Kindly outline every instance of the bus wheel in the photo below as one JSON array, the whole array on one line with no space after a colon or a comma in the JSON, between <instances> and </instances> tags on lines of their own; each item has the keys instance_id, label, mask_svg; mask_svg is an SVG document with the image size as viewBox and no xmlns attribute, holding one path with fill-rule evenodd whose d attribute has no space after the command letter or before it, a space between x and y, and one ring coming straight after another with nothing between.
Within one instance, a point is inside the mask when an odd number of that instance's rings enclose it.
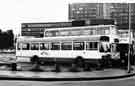
<instances>
[{"instance_id":1,"label":"bus wheel","mask_svg":"<svg viewBox=\"0 0 135 86\"><path fill-rule=\"evenodd\" d=\"M36 55L35 55L31 58L31 62L32 64L39 63L39 57Z\"/></svg>"},{"instance_id":2,"label":"bus wheel","mask_svg":"<svg viewBox=\"0 0 135 86\"><path fill-rule=\"evenodd\" d=\"M112 66L112 62L110 56L103 56L102 59L102 67L107 68L107 67L111 67Z\"/></svg>"},{"instance_id":3,"label":"bus wheel","mask_svg":"<svg viewBox=\"0 0 135 86\"><path fill-rule=\"evenodd\" d=\"M11 66L12 71L17 71L17 64L16 63L12 63Z\"/></svg>"},{"instance_id":4,"label":"bus wheel","mask_svg":"<svg viewBox=\"0 0 135 86\"><path fill-rule=\"evenodd\" d=\"M75 62L74 62L76 66L77 67L84 68L85 64L84 59L80 56L78 56L75 60Z\"/></svg>"}]
</instances>

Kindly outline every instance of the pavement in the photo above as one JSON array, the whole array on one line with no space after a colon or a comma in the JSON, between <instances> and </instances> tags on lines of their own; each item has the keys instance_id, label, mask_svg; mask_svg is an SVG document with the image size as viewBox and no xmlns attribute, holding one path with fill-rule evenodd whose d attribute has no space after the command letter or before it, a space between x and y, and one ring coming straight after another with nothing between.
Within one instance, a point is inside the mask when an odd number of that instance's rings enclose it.
<instances>
[{"instance_id":1,"label":"pavement","mask_svg":"<svg viewBox=\"0 0 135 86\"><path fill-rule=\"evenodd\" d=\"M127 73L127 70L114 68L109 68L102 70L97 70L86 72L40 72L24 71L17 71L1 70L0 73L0 80L19 80L34 81L76 81L97 80L115 79L124 78L131 77L135 75L135 67L133 67L133 70L129 73Z\"/></svg>"}]
</instances>

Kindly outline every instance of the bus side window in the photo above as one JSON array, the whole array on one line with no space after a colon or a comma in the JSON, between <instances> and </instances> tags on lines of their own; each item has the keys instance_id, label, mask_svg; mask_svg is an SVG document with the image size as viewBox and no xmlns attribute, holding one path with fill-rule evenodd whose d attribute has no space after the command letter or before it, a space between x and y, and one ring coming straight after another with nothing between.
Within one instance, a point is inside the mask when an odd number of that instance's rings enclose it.
<instances>
[{"instance_id":1,"label":"bus side window","mask_svg":"<svg viewBox=\"0 0 135 86\"><path fill-rule=\"evenodd\" d=\"M98 42L86 42L86 50L97 50L98 48Z\"/></svg>"},{"instance_id":2,"label":"bus side window","mask_svg":"<svg viewBox=\"0 0 135 86\"><path fill-rule=\"evenodd\" d=\"M22 50L29 50L30 46L30 44L28 43L22 43Z\"/></svg>"},{"instance_id":3,"label":"bus side window","mask_svg":"<svg viewBox=\"0 0 135 86\"><path fill-rule=\"evenodd\" d=\"M49 50L49 43L40 43L40 50Z\"/></svg>"},{"instance_id":4,"label":"bus side window","mask_svg":"<svg viewBox=\"0 0 135 86\"><path fill-rule=\"evenodd\" d=\"M51 42L51 47L52 45L51 50L60 50L60 43L58 42L53 42L52 44Z\"/></svg>"},{"instance_id":5,"label":"bus side window","mask_svg":"<svg viewBox=\"0 0 135 86\"><path fill-rule=\"evenodd\" d=\"M73 50L84 50L84 42L74 42L73 45Z\"/></svg>"},{"instance_id":6,"label":"bus side window","mask_svg":"<svg viewBox=\"0 0 135 86\"><path fill-rule=\"evenodd\" d=\"M39 50L39 43L31 43L31 50Z\"/></svg>"},{"instance_id":7,"label":"bus side window","mask_svg":"<svg viewBox=\"0 0 135 86\"><path fill-rule=\"evenodd\" d=\"M61 43L61 49L64 50L72 50L72 42L65 42Z\"/></svg>"}]
</instances>

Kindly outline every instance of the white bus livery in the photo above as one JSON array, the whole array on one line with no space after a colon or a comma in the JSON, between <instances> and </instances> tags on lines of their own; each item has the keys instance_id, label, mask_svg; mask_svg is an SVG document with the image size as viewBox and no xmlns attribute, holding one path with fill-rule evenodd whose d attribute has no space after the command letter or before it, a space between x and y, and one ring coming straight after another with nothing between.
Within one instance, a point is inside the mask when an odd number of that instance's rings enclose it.
<instances>
[{"instance_id":1,"label":"white bus livery","mask_svg":"<svg viewBox=\"0 0 135 86\"><path fill-rule=\"evenodd\" d=\"M74 63L79 63L79 61L82 61L82 63L96 64L98 65L104 63L104 61L108 61L112 59L119 59L119 52L116 51L116 49L115 45L117 44L117 40L118 40L116 27L113 25L97 25L95 26L88 26L74 27L56 28L52 28L46 29L45 34L46 35L42 38L26 37L18 37L17 39L16 48L16 52L17 62L31 62L32 60L35 56L39 58L39 62L41 63L50 62Z\"/></svg>"}]
</instances>

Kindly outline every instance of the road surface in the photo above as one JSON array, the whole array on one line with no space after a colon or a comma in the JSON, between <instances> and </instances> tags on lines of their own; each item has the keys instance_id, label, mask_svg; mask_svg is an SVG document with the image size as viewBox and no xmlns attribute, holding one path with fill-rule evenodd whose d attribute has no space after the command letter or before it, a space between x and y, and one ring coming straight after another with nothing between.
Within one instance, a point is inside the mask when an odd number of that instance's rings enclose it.
<instances>
[{"instance_id":1,"label":"road surface","mask_svg":"<svg viewBox=\"0 0 135 86\"><path fill-rule=\"evenodd\" d=\"M13 81L1 80L0 82L0 86L135 86L135 77L129 77L131 78L118 79L114 80L116 79L112 80L107 80L93 81L64 81L50 82L36 81Z\"/></svg>"}]
</instances>

